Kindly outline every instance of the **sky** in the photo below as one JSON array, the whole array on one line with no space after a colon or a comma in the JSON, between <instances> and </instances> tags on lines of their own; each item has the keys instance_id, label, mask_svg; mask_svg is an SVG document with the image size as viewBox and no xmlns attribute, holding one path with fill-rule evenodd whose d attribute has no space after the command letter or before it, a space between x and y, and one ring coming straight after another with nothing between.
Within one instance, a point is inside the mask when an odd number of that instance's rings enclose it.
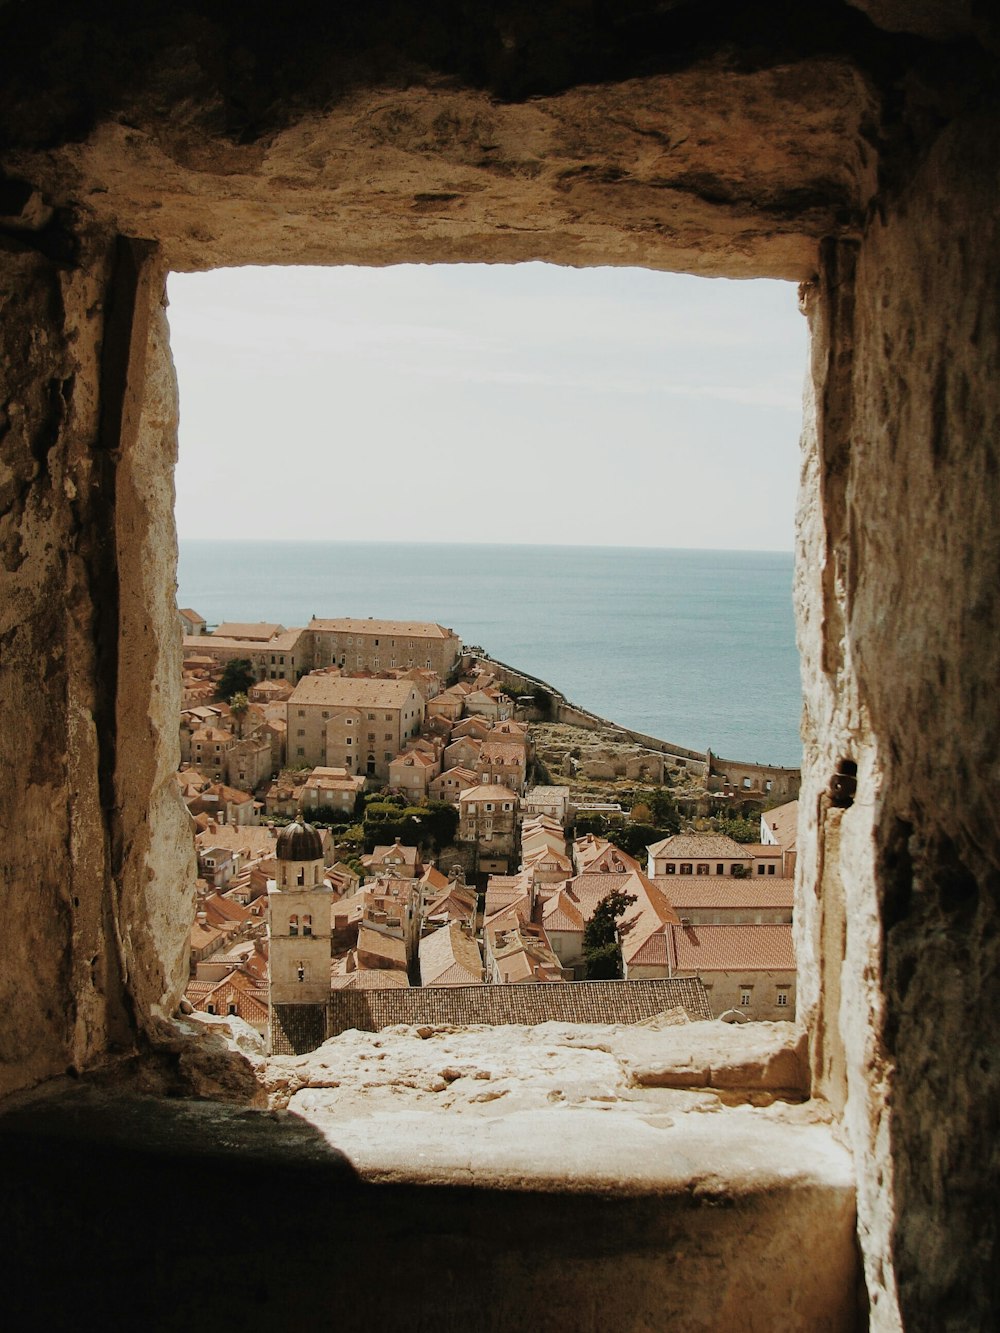
<instances>
[{"instance_id":1,"label":"sky","mask_svg":"<svg viewBox=\"0 0 1000 1333\"><path fill-rule=\"evenodd\" d=\"M180 391L180 453L176 481L180 538L265 536L274 540L428 541L757 550L791 550L807 336L793 284L766 280L732 281L620 268L573 269L535 263L516 265L408 265L385 268L246 268L170 276L168 317Z\"/></svg>"}]
</instances>

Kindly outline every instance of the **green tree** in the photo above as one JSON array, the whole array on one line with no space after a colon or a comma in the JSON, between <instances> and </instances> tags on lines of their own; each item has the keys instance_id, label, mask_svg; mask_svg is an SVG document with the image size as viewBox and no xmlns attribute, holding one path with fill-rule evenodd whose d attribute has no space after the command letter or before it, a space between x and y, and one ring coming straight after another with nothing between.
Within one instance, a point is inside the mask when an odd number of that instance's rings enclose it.
<instances>
[{"instance_id":1,"label":"green tree","mask_svg":"<svg viewBox=\"0 0 1000 1333\"><path fill-rule=\"evenodd\" d=\"M637 901L636 895L614 890L600 903L585 927L583 939L583 950L588 980L621 978L623 974L619 935L618 922L631 905Z\"/></svg>"},{"instance_id":2,"label":"green tree","mask_svg":"<svg viewBox=\"0 0 1000 1333\"><path fill-rule=\"evenodd\" d=\"M244 723L250 706L247 694L243 691L238 691L229 700L230 712L236 723L238 736L242 739Z\"/></svg>"},{"instance_id":3,"label":"green tree","mask_svg":"<svg viewBox=\"0 0 1000 1333\"><path fill-rule=\"evenodd\" d=\"M758 842L760 837L760 825L759 820L737 816L718 816L712 822L716 831L730 837L736 842L745 844Z\"/></svg>"},{"instance_id":4,"label":"green tree","mask_svg":"<svg viewBox=\"0 0 1000 1333\"><path fill-rule=\"evenodd\" d=\"M603 837L608 831L608 821L606 816L602 814L583 814L578 816L575 822L575 833L578 838L590 833Z\"/></svg>"},{"instance_id":5,"label":"green tree","mask_svg":"<svg viewBox=\"0 0 1000 1333\"><path fill-rule=\"evenodd\" d=\"M668 832L648 824L631 823L619 829L611 828L607 834L608 840L620 849L644 864L646 849L651 845L668 836Z\"/></svg>"},{"instance_id":6,"label":"green tree","mask_svg":"<svg viewBox=\"0 0 1000 1333\"><path fill-rule=\"evenodd\" d=\"M665 830L663 836L678 832L680 828L680 813L677 808L673 795L667 788L657 787L651 792L647 803L652 815L652 822L659 828Z\"/></svg>"},{"instance_id":7,"label":"green tree","mask_svg":"<svg viewBox=\"0 0 1000 1333\"><path fill-rule=\"evenodd\" d=\"M226 663L222 672L216 694L217 699L228 701L234 696L241 693L246 693L256 682L256 677L250 660L237 658Z\"/></svg>"}]
</instances>

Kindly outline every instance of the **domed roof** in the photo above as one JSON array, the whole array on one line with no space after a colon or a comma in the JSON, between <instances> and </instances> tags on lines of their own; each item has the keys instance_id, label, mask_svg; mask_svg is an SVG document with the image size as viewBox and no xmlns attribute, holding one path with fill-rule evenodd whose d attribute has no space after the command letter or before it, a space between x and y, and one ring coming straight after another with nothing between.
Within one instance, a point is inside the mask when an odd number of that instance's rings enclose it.
<instances>
[{"instance_id":1,"label":"domed roof","mask_svg":"<svg viewBox=\"0 0 1000 1333\"><path fill-rule=\"evenodd\" d=\"M284 828L277 836L275 853L278 860L305 862L323 859L323 850L320 835L314 827L302 820L301 816L297 816L295 820Z\"/></svg>"}]
</instances>

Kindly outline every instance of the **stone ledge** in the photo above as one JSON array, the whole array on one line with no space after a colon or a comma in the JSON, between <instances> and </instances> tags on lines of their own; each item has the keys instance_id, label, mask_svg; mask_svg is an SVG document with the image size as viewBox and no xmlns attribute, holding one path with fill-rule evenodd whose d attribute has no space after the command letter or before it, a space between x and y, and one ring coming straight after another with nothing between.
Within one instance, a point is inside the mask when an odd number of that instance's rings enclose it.
<instances>
[{"instance_id":1,"label":"stone ledge","mask_svg":"<svg viewBox=\"0 0 1000 1333\"><path fill-rule=\"evenodd\" d=\"M109 1327L216 1329L252 1326L398 1329L498 1333L524 1321L539 1330L655 1329L844 1330L854 1329L857 1282L854 1198L849 1158L809 1106L706 1110L711 1095L655 1090L641 1094L642 1110L571 1105L489 1119L426 1113L361 1117L323 1130L293 1113L249 1111L217 1103L122 1096L78 1086L14 1104L0 1118L0 1163L7 1201L0 1231L7 1267L5 1311L11 1321L52 1329L77 1327L81 1311Z\"/></svg>"}]
</instances>

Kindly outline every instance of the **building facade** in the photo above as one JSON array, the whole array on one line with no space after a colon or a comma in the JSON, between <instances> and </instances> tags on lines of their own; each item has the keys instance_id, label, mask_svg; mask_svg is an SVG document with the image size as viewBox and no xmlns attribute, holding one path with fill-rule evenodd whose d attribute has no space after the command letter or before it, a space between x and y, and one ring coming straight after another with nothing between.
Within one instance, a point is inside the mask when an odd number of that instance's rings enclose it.
<instances>
[{"instance_id":1,"label":"building facade","mask_svg":"<svg viewBox=\"0 0 1000 1333\"><path fill-rule=\"evenodd\" d=\"M431 622L412 622L343 618L313 618L308 627L313 668L336 665L347 671L385 671L395 669L421 668L434 671L444 680L460 660L461 640L453 630Z\"/></svg>"},{"instance_id":2,"label":"building facade","mask_svg":"<svg viewBox=\"0 0 1000 1333\"><path fill-rule=\"evenodd\" d=\"M288 702L287 762L290 767L337 767L351 773L387 782L391 760L420 732L425 709L420 693L410 681L368 679L354 679L327 673L315 673L300 680Z\"/></svg>"}]
</instances>

